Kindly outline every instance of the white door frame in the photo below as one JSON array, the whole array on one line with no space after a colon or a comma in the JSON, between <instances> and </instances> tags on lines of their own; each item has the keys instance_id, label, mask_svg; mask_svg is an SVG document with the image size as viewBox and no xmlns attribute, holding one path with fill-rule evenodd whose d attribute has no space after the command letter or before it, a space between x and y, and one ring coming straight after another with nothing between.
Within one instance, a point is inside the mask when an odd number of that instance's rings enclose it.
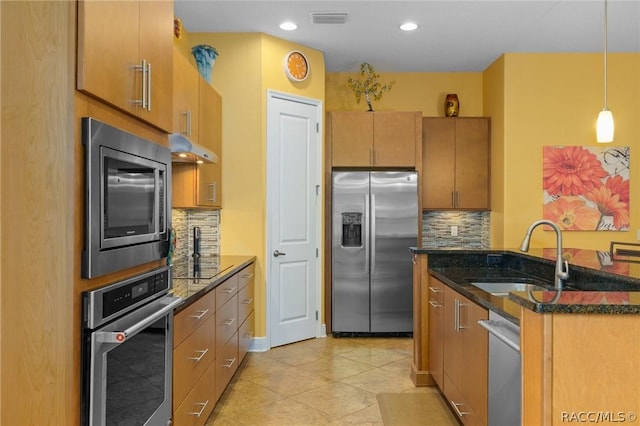
<instances>
[{"instance_id":1,"label":"white door frame","mask_svg":"<svg viewBox=\"0 0 640 426\"><path fill-rule=\"evenodd\" d=\"M316 150L317 166L317 174L316 178L319 191L317 199L316 211L318 219L315 228L316 239L318 243L318 260L316 264L316 307L319 317L316 326L316 337L326 337L326 327L320 320L323 314L322 307L322 286L321 273L323 262L323 246L322 233L324 189L322 184L323 168L323 104L321 100L299 96L267 89L266 115L267 119L266 127L267 141L266 139L267 175L266 191L267 195L265 259L266 305L266 327L267 347L262 350L267 350L271 348L271 338L270 334L271 326L271 288L269 281L271 274L271 263L270 240L271 236L270 221L274 207L269 183L274 179L274 171L271 165L271 159L274 154L269 138L269 126L273 124L269 122L269 112L271 100L275 98L295 102L305 103L316 107L319 130L316 134L317 138Z\"/></svg>"}]
</instances>

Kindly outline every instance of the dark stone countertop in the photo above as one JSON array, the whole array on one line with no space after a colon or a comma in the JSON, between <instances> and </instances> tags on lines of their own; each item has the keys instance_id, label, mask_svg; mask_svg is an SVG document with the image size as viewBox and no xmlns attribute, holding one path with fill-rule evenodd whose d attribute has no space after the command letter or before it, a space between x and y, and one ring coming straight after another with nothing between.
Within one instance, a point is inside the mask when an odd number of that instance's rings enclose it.
<instances>
[{"instance_id":1,"label":"dark stone countertop","mask_svg":"<svg viewBox=\"0 0 640 426\"><path fill-rule=\"evenodd\" d=\"M410 248L411 253L428 255L430 273L454 289L480 305L505 316L518 324L521 307L540 313L595 314L640 314L640 266L632 262L613 261L604 253L593 250L573 249L563 249L563 256L569 263L570 276L565 288L555 301L556 291L511 292L508 297L494 296L471 285L471 282L491 281L510 281L514 279L553 287L556 249L533 249L525 254L516 250L479 250Z\"/></svg>"},{"instance_id":2,"label":"dark stone countertop","mask_svg":"<svg viewBox=\"0 0 640 426\"><path fill-rule=\"evenodd\" d=\"M192 257L188 257L175 259L172 266L173 286L171 293L179 297L183 297L183 303L175 309L176 313L185 308L238 272L255 261L256 256L228 255L223 255L219 256L202 256L197 263Z\"/></svg>"}]
</instances>

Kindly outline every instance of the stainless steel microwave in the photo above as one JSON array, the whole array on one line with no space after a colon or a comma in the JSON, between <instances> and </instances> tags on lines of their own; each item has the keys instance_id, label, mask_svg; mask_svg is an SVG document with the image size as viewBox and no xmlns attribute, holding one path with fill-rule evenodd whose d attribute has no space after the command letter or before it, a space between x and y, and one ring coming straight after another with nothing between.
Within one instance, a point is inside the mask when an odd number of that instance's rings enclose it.
<instances>
[{"instance_id":1,"label":"stainless steel microwave","mask_svg":"<svg viewBox=\"0 0 640 426\"><path fill-rule=\"evenodd\" d=\"M85 150L85 234L82 261L82 278L91 278L161 259L167 255L171 212L171 154L168 148L142 138L89 117L83 117L82 122L82 140Z\"/></svg>"}]
</instances>

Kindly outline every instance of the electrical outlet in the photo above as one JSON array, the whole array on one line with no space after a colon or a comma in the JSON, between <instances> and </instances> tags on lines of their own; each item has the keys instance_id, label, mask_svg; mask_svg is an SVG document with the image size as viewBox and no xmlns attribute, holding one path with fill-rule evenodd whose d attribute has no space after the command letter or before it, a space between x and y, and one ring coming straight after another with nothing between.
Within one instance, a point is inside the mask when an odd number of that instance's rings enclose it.
<instances>
[{"instance_id":1,"label":"electrical outlet","mask_svg":"<svg viewBox=\"0 0 640 426\"><path fill-rule=\"evenodd\" d=\"M639 230L637 230L636 238L639 242L640 240L640 228Z\"/></svg>"},{"instance_id":2,"label":"electrical outlet","mask_svg":"<svg viewBox=\"0 0 640 426\"><path fill-rule=\"evenodd\" d=\"M450 229L451 235L452 236L458 236L458 226L456 225L452 225Z\"/></svg>"}]
</instances>

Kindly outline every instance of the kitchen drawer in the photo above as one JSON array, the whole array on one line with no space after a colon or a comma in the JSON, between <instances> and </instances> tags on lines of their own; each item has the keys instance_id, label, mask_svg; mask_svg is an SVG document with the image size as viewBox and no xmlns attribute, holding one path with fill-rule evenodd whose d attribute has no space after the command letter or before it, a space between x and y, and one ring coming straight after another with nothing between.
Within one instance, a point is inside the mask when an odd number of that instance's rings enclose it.
<instances>
[{"instance_id":1,"label":"kitchen drawer","mask_svg":"<svg viewBox=\"0 0 640 426\"><path fill-rule=\"evenodd\" d=\"M215 301L215 291L211 291L174 316L174 348L176 347L199 326L205 322L215 311L216 306Z\"/></svg>"},{"instance_id":2,"label":"kitchen drawer","mask_svg":"<svg viewBox=\"0 0 640 426\"><path fill-rule=\"evenodd\" d=\"M220 397L233 376L239 365L238 350L238 334L237 331L225 345L216 346L216 358L215 362L216 366L216 400Z\"/></svg>"},{"instance_id":3,"label":"kitchen drawer","mask_svg":"<svg viewBox=\"0 0 640 426\"><path fill-rule=\"evenodd\" d=\"M222 345L226 343L237 330L239 325L238 320L238 316L237 295L232 297L229 301L217 310L216 315L216 345Z\"/></svg>"},{"instance_id":4,"label":"kitchen drawer","mask_svg":"<svg viewBox=\"0 0 640 426\"><path fill-rule=\"evenodd\" d=\"M216 364L212 363L180 405L174 410L173 417L173 426L203 426L213 410L217 400L216 393Z\"/></svg>"},{"instance_id":5,"label":"kitchen drawer","mask_svg":"<svg viewBox=\"0 0 640 426\"><path fill-rule=\"evenodd\" d=\"M443 392L449 404L458 418L466 426L486 426L481 417L476 414L471 406L466 402L458 388L457 388L445 373L443 377L444 385Z\"/></svg>"},{"instance_id":6,"label":"kitchen drawer","mask_svg":"<svg viewBox=\"0 0 640 426\"><path fill-rule=\"evenodd\" d=\"M251 284L246 286L239 291L237 299L238 303L238 314L239 322L242 323L254 309L254 286Z\"/></svg>"},{"instance_id":7,"label":"kitchen drawer","mask_svg":"<svg viewBox=\"0 0 640 426\"><path fill-rule=\"evenodd\" d=\"M222 307L225 303L235 295L236 295L239 288L238 285L238 274L234 274L234 275L219 285L215 288L216 298L216 311Z\"/></svg>"},{"instance_id":8,"label":"kitchen drawer","mask_svg":"<svg viewBox=\"0 0 640 426\"><path fill-rule=\"evenodd\" d=\"M245 287L248 283L253 282L254 278L255 270L255 263L251 263L251 264L243 269L238 273L239 277L239 288L241 289Z\"/></svg>"},{"instance_id":9,"label":"kitchen drawer","mask_svg":"<svg viewBox=\"0 0 640 426\"><path fill-rule=\"evenodd\" d=\"M176 407L184 398L213 361L215 354L215 340L216 326L215 321L216 315L210 317L174 350L173 371L173 406Z\"/></svg>"},{"instance_id":10,"label":"kitchen drawer","mask_svg":"<svg viewBox=\"0 0 640 426\"><path fill-rule=\"evenodd\" d=\"M239 363L241 363L246 355L249 349L254 336L255 330L255 315L253 311L240 327L238 333L239 346L238 353Z\"/></svg>"}]
</instances>

